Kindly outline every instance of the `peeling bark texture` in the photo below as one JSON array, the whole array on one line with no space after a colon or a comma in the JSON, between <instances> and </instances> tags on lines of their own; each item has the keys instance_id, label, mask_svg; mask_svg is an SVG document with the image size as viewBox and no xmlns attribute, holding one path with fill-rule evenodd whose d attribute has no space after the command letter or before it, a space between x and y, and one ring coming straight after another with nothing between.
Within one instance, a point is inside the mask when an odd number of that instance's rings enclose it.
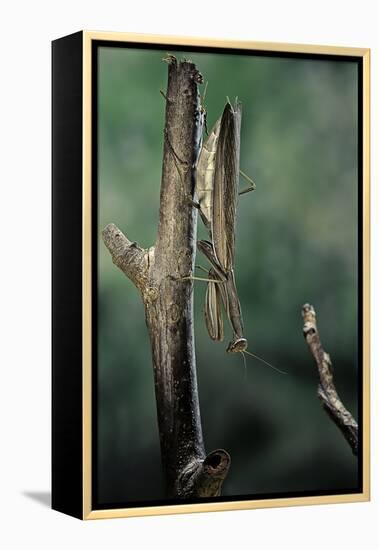
<instances>
[{"instance_id":1,"label":"peeling bark texture","mask_svg":"<svg viewBox=\"0 0 379 550\"><path fill-rule=\"evenodd\" d=\"M196 373L193 316L193 282L185 278L193 273L195 259L197 212L191 202L194 197L195 167L201 145L203 116L197 84L202 82L202 77L194 64L188 61L177 62L176 57L168 56L168 84L166 94L162 94L166 101L163 160L158 233L155 245L148 249L143 249L128 239L114 224L110 224L102 231L103 240L111 255L114 264L133 282L140 292L144 303L146 319L151 344L162 460L168 497L207 497L219 495L230 464L230 458L226 451L217 450L206 456L201 426Z\"/></svg>"},{"instance_id":2,"label":"peeling bark texture","mask_svg":"<svg viewBox=\"0 0 379 550\"><path fill-rule=\"evenodd\" d=\"M339 429L349 444L354 455L357 455L359 446L358 425L352 415L344 406L338 395L334 385L332 363L329 354L325 352L322 346L316 322L316 313L312 305L305 304L302 309L302 314L304 323L303 328L303 333L318 368L319 376L318 396L322 403L324 409Z\"/></svg>"}]
</instances>

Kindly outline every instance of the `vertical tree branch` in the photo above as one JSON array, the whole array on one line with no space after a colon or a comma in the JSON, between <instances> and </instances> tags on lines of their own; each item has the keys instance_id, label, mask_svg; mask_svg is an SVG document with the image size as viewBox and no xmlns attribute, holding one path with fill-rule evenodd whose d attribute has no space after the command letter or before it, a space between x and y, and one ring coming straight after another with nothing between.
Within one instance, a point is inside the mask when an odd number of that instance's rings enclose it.
<instances>
[{"instance_id":1,"label":"vertical tree branch","mask_svg":"<svg viewBox=\"0 0 379 550\"><path fill-rule=\"evenodd\" d=\"M334 385L333 376L332 363L329 354L325 352L322 346L316 322L316 314L313 306L305 304L302 309L302 314L304 322L303 329L303 333L317 366L319 374L319 378L318 395L323 405L324 409L340 430L352 449L353 454L358 455L358 425L352 415L344 406L338 395Z\"/></svg>"},{"instance_id":2,"label":"vertical tree branch","mask_svg":"<svg viewBox=\"0 0 379 550\"><path fill-rule=\"evenodd\" d=\"M135 284L141 293L145 308L146 320L151 343L162 460L166 481L168 496L176 497L211 496L218 495L229 468L230 458L226 451L217 450L206 457L201 426L196 372L193 315L193 282L184 278L193 272L195 255L197 212L191 203L194 191L195 165L199 152L203 118L197 85L203 79L193 63L185 61L179 63L172 55L165 59L168 63L168 85L166 95L166 109L159 223L156 245L148 250L144 250L127 239L116 226L110 224L103 231L103 240L111 254L113 261Z\"/></svg>"}]
</instances>

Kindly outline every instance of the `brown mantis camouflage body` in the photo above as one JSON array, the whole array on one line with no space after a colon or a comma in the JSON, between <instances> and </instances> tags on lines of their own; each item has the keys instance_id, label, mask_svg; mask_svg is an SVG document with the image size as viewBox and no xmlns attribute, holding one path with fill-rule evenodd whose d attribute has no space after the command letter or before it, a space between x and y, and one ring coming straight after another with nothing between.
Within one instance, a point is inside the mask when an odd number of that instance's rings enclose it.
<instances>
[{"instance_id":1,"label":"brown mantis camouflage body","mask_svg":"<svg viewBox=\"0 0 379 550\"><path fill-rule=\"evenodd\" d=\"M205 305L205 317L207 329L212 339L222 341L224 336L222 310L221 304L223 304L233 330L233 340L228 344L227 352L239 352L247 350L247 341L243 335L243 327L242 314L234 277L236 209L238 195L241 115L241 104L236 102L233 107L229 101L225 106L222 116L216 123L202 148L198 161L196 183L196 193L199 201L200 215L209 232L211 241L198 241L198 248L207 258L212 266L210 270Z\"/></svg>"}]
</instances>

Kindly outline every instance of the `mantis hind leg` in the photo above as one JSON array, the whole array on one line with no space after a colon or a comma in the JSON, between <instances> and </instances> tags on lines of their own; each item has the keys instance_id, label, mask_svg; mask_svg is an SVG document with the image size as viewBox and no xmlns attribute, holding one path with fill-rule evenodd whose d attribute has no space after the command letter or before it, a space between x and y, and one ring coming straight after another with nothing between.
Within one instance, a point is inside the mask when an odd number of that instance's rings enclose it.
<instances>
[{"instance_id":1,"label":"mantis hind leg","mask_svg":"<svg viewBox=\"0 0 379 550\"><path fill-rule=\"evenodd\" d=\"M224 282L216 279L205 278L189 275L191 276L182 277L179 279L177 280L194 280L206 282L210 282L214 283L221 284Z\"/></svg>"}]
</instances>

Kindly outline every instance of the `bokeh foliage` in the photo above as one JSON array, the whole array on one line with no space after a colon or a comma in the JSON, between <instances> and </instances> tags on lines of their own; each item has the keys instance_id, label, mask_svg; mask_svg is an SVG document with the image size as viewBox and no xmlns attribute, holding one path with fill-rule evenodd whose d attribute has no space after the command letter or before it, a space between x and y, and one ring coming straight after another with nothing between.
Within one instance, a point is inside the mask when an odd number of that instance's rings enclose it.
<instances>
[{"instance_id":1,"label":"bokeh foliage","mask_svg":"<svg viewBox=\"0 0 379 550\"><path fill-rule=\"evenodd\" d=\"M315 306L324 347L332 356L338 390L347 407L357 416L358 388L358 312L357 308L358 260L358 157L358 72L356 63L348 61L175 52L178 58L192 58L208 82L206 102L209 128L222 111L227 96L242 100L241 168L257 182L256 192L240 197L238 215L236 277L250 349L287 372L286 377L251 359L245 374L242 358L224 353L228 340L221 344L213 343L207 335L203 318L204 283L195 284L195 323L197 366L202 419L207 451L221 447L229 450L233 463L222 494L230 495L354 489L357 485L357 463L344 439L323 412L316 396L317 372L302 336L301 304L308 301ZM105 504L164 499L150 350L142 303L136 289L112 263L99 234L108 222L115 222L131 239L148 248L155 240L158 218L165 103L158 90L166 88L167 70L164 51L101 47L98 60L99 200L98 225L98 486L100 502ZM206 236L199 218L199 236ZM196 263L207 264L199 255Z\"/></svg>"}]
</instances>

